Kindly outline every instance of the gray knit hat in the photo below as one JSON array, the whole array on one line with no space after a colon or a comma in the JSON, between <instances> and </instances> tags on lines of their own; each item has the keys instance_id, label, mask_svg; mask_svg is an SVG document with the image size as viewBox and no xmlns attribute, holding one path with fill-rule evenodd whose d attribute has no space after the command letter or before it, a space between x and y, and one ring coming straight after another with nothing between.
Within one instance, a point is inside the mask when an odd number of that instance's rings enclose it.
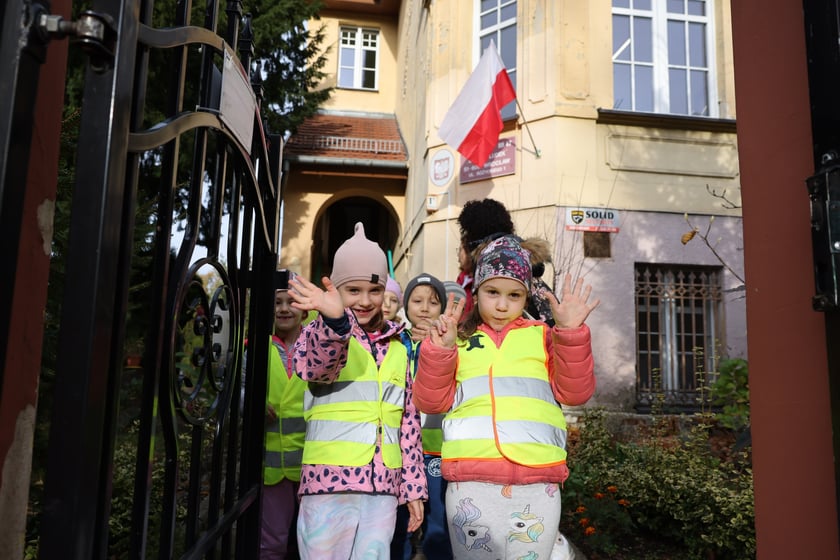
<instances>
[{"instance_id":1,"label":"gray knit hat","mask_svg":"<svg viewBox=\"0 0 840 560\"><path fill-rule=\"evenodd\" d=\"M466 292L464 288L457 282L453 281L444 281L443 284L446 292L447 300L449 295L454 293L455 295L454 303L466 298Z\"/></svg>"},{"instance_id":2,"label":"gray knit hat","mask_svg":"<svg viewBox=\"0 0 840 560\"><path fill-rule=\"evenodd\" d=\"M343 243L338 249L335 254L332 271L330 279L336 288L348 282L355 281L368 281L385 287L388 276L387 258L378 244L366 238L363 223L357 222L354 228L354 235Z\"/></svg>"},{"instance_id":3,"label":"gray knit hat","mask_svg":"<svg viewBox=\"0 0 840 560\"><path fill-rule=\"evenodd\" d=\"M431 274L426 273L422 273L409 281L404 292L404 300L406 308L412 291L417 287L421 285L429 285L437 294L441 304L441 310L446 306L446 291L442 282Z\"/></svg>"}]
</instances>

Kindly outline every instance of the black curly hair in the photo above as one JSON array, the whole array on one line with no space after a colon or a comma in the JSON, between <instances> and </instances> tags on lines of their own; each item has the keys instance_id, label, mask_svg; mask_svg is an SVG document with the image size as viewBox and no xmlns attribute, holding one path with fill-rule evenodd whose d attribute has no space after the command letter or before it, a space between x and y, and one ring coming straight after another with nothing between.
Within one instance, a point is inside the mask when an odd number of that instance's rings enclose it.
<instances>
[{"instance_id":1,"label":"black curly hair","mask_svg":"<svg viewBox=\"0 0 840 560\"><path fill-rule=\"evenodd\" d=\"M483 243L502 236L515 233L511 215L503 204L495 199L484 199L467 201L458 217L462 244L472 251Z\"/></svg>"}]
</instances>

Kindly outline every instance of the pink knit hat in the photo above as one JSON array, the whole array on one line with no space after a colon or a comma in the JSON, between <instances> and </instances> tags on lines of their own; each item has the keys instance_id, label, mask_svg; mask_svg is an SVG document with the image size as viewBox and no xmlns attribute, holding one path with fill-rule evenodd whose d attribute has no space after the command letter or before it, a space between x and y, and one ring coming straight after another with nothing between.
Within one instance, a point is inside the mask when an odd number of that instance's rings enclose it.
<instances>
[{"instance_id":1,"label":"pink knit hat","mask_svg":"<svg viewBox=\"0 0 840 560\"><path fill-rule=\"evenodd\" d=\"M387 279L385 290L386 292L389 291L394 293L397 297L400 306L404 305L403 304L403 297L401 288L398 282L394 278L389 275Z\"/></svg>"},{"instance_id":2,"label":"pink knit hat","mask_svg":"<svg viewBox=\"0 0 840 560\"><path fill-rule=\"evenodd\" d=\"M355 224L354 235L343 243L338 249L335 254L332 271L330 279L336 288L350 281L368 281L385 287L388 276L387 260L385 254L378 244L366 238L363 224L359 222Z\"/></svg>"}]
</instances>

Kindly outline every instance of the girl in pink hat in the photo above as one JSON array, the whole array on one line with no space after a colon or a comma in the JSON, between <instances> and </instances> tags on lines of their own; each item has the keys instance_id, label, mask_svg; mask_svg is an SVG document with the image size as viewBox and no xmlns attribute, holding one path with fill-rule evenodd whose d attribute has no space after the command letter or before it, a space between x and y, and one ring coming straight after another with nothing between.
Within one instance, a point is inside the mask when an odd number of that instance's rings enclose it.
<instances>
[{"instance_id":1,"label":"girl in pink hat","mask_svg":"<svg viewBox=\"0 0 840 560\"><path fill-rule=\"evenodd\" d=\"M404 326L383 318L382 306L388 273L386 256L379 246L365 237L363 224L357 222L354 235L338 248L330 277L323 278L323 289L299 276L289 282L295 308L318 311L319 317L305 327L294 348L295 371L309 385L304 401L304 417L307 423L301 471L298 543L302 560L314 559L388 558L398 504L407 503L409 514L409 530L416 530L423 521L423 501L428 497L420 436L420 418L412 397L413 387L408 346L400 339Z\"/></svg>"},{"instance_id":2,"label":"girl in pink hat","mask_svg":"<svg viewBox=\"0 0 840 560\"><path fill-rule=\"evenodd\" d=\"M402 318L398 314L403 305L403 299L401 287L397 281L392 277L388 275L383 301L383 314L386 320L390 320L398 323L402 323Z\"/></svg>"}]
</instances>

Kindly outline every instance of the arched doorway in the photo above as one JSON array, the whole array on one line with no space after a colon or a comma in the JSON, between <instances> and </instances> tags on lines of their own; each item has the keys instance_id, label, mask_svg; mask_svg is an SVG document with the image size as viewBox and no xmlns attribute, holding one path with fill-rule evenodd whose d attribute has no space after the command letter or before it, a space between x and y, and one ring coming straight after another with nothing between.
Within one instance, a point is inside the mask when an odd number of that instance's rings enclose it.
<instances>
[{"instance_id":1,"label":"arched doorway","mask_svg":"<svg viewBox=\"0 0 840 560\"><path fill-rule=\"evenodd\" d=\"M330 274L334 255L339 246L353 234L353 228L358 221L363 223L367 238L378 243L390 258L399 236L399 225L392 209L381 202L371 198L355 196L342 199L335 202L322 212L313 229L312 263L311 278L319 279Z\"/></svg>"}]
</instances>

